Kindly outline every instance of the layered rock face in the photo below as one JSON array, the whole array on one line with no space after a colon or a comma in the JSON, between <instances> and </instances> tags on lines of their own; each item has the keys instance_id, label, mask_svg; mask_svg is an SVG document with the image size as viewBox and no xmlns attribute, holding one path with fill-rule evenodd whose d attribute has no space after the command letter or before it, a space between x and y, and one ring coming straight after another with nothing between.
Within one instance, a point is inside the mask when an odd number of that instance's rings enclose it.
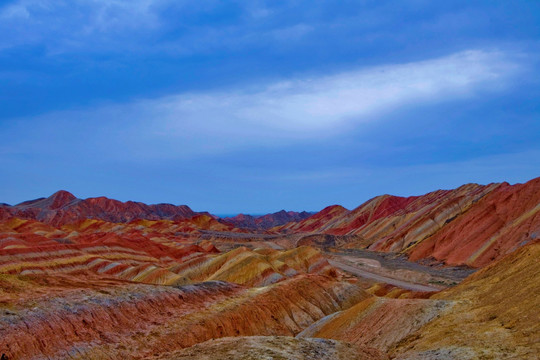
<instances>
[{"instance_id":1,"label":"layered rock face","mask_svg":"<svg viewBox=\"0 0 540 360\"><path fill-rule=\"evenodd\" d=\"M280 230L290 232L304 232L310 234L324 234L335 237L322 240L316 237L305 237L297 243L305 245L326 245L347 248L366 248L377 251L406 253L412 260L431 259L453 265L466 265L476 267L481 267L528 243L540 240L540 177L523 184L510 185L506 183L485 185L469 184L453 190L440 190L425 195L405 198L387 195L379 196L350 211L338 206L331 206L305 220L283 226Z\"/></svg>"},{"instance_id":2,"label":"layered rock face","mask_svg":"<svg viewBox=\"0 0 540 360\"><path fill-rule=\"evenodd\" d=\"M296 275L306 273L315 273L329 275L335 277L339 272L329 264L327 260L316 249L308 247L301 247L285 251L278 251L270 249L257 249L253 251L242 247L216 256L207 256L201 262L201 258L195 258L173 268L171 270L181 276L184 282L190 283L208 280L221 280L251 286L262 286L277 282Z\"/></svg>"},{"instance_id":3,"label":"layered rock face","mask_svg":"<svg viewBox=\"0 0 540 360\"><path fill-rule=\"evenodd\" d=\"M188 233L194 229L191 221L168 222L162 221L151 222L143 220L128 224L116 224L95 220L86 220L78 223L56 228L36 221L11 218L0 223L0 273L28 275L38 274L74 273L83 276L87 274L100 274L125 280L157 284L175 284L182 278L169 269L189 259L204 257L219 251L211 244L191 241Z\"/></svg>"},{"instance_id":4,"label":"layered rock face","mask_svg":"<svg viewBox=\"0 0 540 360\"><path fill-rule=\"evenodd\" d=\"M514 185L502 184L475 204L462 216L458 217L432 236L409 250L411 260L416 260L430 256L439 259L445 259L447 263L455 264L462 263L477 267L482 266L529 243L540 241L540 177L527 183Z\"/></svg>"},{"instance_id":5,"label":"layered rock face","mask_svg":"<svg viewBox=\"0 0 540 360\"><path fill-rule=\"evenodd\" d=\"M159 221L139 220L126 224L116 224L95 220L89 220L56 228L36 221L13 218L0 222L0 273L27 275L32 274L54 274L101 275L129 281L165 285L178 285L213 280L220 280L252 286L268 285L299 274L311 273L339 275L318 250L306 246L284 251L265 249L252 250L242 247L221 254L209 241L202 241L193 233L205 228L230 230L226 226L205 215L199 215L189 220L173 221ZM204 216L206 221L198 221Z\"/></svg>"}]
</instances>

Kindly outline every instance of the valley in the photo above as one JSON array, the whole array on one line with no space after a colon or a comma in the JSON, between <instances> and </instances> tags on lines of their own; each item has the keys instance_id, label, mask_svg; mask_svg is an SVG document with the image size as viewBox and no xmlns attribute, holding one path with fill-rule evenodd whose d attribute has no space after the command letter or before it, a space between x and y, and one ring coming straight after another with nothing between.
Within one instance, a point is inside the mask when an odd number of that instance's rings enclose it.
<instances>
[{"instance_id":1,"label":"valley","mask_svg":"<svg viewBox=\"0 0 540 360\"><path fill-rule=\"evenodd\" d=\"M287 212L266 215L263 219L240 217L231 222L206 212L195 212L185 205L127 203L105 198L79 199L65 191L16 205L0 205L0 352L6 359L238 359L280 358L287 359L535 359L540 352L540 262L540 177L523 184L468 184L453 190L439 190L425 195L403 198L386 195L374 198L352 210L332 205L315 214Z\"/></svg>"}]
</instances>

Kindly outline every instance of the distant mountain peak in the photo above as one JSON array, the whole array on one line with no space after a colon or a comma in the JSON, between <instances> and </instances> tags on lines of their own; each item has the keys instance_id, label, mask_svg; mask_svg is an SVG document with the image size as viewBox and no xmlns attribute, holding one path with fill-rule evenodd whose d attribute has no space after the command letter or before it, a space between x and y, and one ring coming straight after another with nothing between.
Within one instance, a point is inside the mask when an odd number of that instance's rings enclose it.
<instances>
[{"instance_id":1,"label":"distant mountain peak","mask_svg":"<svg viewBox=\"0 0 540 360\"><path fill-rule=\"evenodd\" d=\"M63 207L64 206L77 199L74 195L69 192L64 190L60 190L51 195L48 199L50 203L48 207L51 209L58 209Z\"/></svg>"},{"instance_id":2,"label":"distant mountain peak","mask_svg":"<svg viewBox=\"0 0 540 360\"><path fill-rule=\"evenodd\" d=\"M223 220L236 226L237 227L251 229L265 230L291 222L295 222L300 221L312 215L313 214L305 211L299 212L282 210L271 214L252 216L254 215L239 214L233 217L229 217L223 218Z\"/></svg>"}]
</instances>

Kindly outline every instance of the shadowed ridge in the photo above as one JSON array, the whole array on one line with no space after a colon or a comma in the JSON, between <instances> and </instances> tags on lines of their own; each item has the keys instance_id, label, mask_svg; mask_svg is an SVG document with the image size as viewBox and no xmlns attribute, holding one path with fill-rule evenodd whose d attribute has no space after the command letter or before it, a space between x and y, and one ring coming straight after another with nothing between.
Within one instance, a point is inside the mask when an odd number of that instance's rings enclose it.
<instances>
[{"instance_id":1,"label":"shadowed ridge","mask_svg":"<svg viewBox=\"0 0 540 360\"><path fill-rule=\"evenodd\" d=\"M0 204L0 220L8 219L8 218L12 217L12 213L11 211L12 207L10 205L6 204Z\"/></svg>"},{"instance_id":2,"label":"shadowed ridge","mask_svg":"<svg viewBox=\"0 0 540 360\"><path fill-rule=\"evenodd\" d=\"M40 198L33 200L25 201L14 206L14 208L23 209L39 208L40 209L55 210L60 208L68 204L77 199L74 195L67 191L63 190L60 190L46 198Z\"/></svg>"},{"instance_id":3,"label":"shadowed ridge","mask_svg":"<svg viewBox=\"0 0 540 360\"><path fill-rule=\"evenodd\" d=\"M48 199L44 197L42 197L31 200L27 200L22 202L12 206L15 207L22 207L28 205L30 205L43 200Z\"/></svg>"},{"instance_id":4,"label":"shadowed ridge","mask_svg":"<svg viewBox=\"0 0 540 360\"><path fill-rule=\"evenodd\" d=\"M74 195L69 192L64 190L60 190L49 197L48 200L51 202L48 208L53 209L58 209L63 207L68 204L77 199Z\"/></svg>"},{"instance_id":5,"label":"shadowed ridge","mask_svg":"<svg viewBox=\"0 0 540 360\"><path fill-rule=\"evenodd\" d=\"M330 226L341 217L350 212L349 210L340 205L332 205L326 207L322 210L297 223L290 223L275 229L278 230L285 230L295 232L310 232L321 231L326 228Z\"/></svg>"},{"instance_id":6,"label":"shadowed ridge","mask_svg":"<svg viewBox=\"0 0 540 360\"><path fill-rule=\"evenodd\" d=\"M258 216L243 214L239 214L233 217L228 217L222 218L223 221L232 224L236 227L254 230L265 230L284 225L288 223L296 223L305 219L313 214L305 211L300 212L281 210L274 213Z\"/></svg>"}]
</instances>

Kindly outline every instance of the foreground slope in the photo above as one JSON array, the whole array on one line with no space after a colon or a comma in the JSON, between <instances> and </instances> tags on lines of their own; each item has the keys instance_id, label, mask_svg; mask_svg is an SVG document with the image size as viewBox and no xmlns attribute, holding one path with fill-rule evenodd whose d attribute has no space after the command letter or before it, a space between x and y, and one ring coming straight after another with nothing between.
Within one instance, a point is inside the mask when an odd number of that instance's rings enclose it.
<instances>
[{"instance_id":1,"label":"foreground slope","mask_svg":"<svg viewBox=\"0 0 540 360\"><path fill-rule=\"evenodd\" d=\"M485 268L468 278L465 282L454 288L433 296L433 298L453 301L455 305L421 330L417 336L411 337L399 345L394 352L403 354L398 358L407 359L429 358L430 354L439 352L453 358L475 358L496 359L505 358L536 359L540 351L540 263L540 244L534 244L522 248L499 261Z\"/></svg>"},{"instance_id":2,"label":"foreground slope","mask_svg":"<svg viewBox=\"0 0 540 360\"><path fill-rule=\"evenodd\" d=\"M536 359L540 351L540 296L540 244L531 244L520 249L474 274L456 287L434 295L429 299L404 299L368 298L348 309L325 318L305 329L299 336L330 338L376 348L398 359Z\"/></svg>"}]
</instances>

